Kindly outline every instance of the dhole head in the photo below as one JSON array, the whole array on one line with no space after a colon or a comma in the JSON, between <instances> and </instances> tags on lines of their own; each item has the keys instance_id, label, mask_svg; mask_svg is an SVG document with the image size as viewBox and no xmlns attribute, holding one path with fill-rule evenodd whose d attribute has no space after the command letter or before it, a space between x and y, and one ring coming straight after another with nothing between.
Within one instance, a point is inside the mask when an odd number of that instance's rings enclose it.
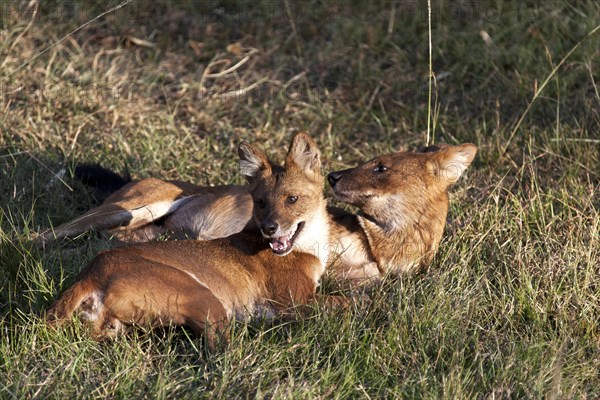
<instances>
[{"instance_id":1,"label":"dhole head","mask_svg":"<svg viewBox=\"0 0 600 400\"><path fill-rule=\"evenodd\" d=\"M360 207L362 211L374 217L386 218L395 215L418 212L424 208L437 205L431 203L437 200L445 201L447 206L447 190L450 185L456 182L472 161L477 151L476 145L464 144L456 146L440 144L428 148L421 152L401 152L383 155L373 159L355 168L330 173L327 177L336 197L340 200Z\"/></svg>"},{"instance_id":2,"label":"dhole head","mask_svg":"<svg viewBox=\"0 0 600 400\"><path fill-rule=\"evenodd\" d=\"M310 242L310 231L325 211L325 201L323 195L323 180L320 169L320 153L314 141L305 133L299 133L294 136L287 155L284 168L272 164L262 151L243 141L239 146L240 170L250 183L250 193L254 201L253 216L263 236L268 239L273 252L278 255L287 255L294 247L303 248Z\"/></svg>"}]
</instances>

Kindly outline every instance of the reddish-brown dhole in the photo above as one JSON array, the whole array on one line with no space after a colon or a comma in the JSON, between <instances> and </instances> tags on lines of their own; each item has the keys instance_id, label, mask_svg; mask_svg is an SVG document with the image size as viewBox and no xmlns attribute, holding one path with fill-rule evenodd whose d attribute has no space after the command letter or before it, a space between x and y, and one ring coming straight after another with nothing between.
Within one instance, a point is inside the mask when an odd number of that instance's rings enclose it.
<instances>
[{"instance_id":1,"label":"reddish-brown dhole","mask_svg":"<svg viewBox=\"0 0 600 400\"><path fill-rule=\"evenodd\" d=\"M329 211L334 215L330 235L339 258L330 268L334 276L349 279L354 282L373 282L388 274L398 274L429 263L438 248L446 222L448 207L448 187L455 183L471 163L477 151L476 145L468 144L456 146L441 144L427 148L424 152L400 152L380 156L352 169L329 173L328 179L337 199L357 206L361 210L358 216L341 210Z\"/></svg>"},{"instance_id":2,"label":"reddish-brown dhole","mask_svg":"<svg viewBox=\"0 0 600 400\"><path fill-rule=\"evenodd\" d=\"M222 239L210 241L187 240L143 243L109 250L99 254L46 313L50 324L62 323L78 312L83 319L90 322L94 336L100 338L114 335L133 325L158 326L171 324L187 325L197 332L205 334L209 345L213 347L216 334L222 332L224 324L233 317L247 318L257 314L265 316L275 315L295 306L320 301L332 306L348 304L344 298L316 295L315 290L325 269L327 254L323 252L317 257L311 253L315 243L328 243L329 220L322 192L323 180L320 170L320 154L313 140L301 132L294 137L283 168L272 164L263 152L244 142L239 147L241 173L248 178L254 206L253 217L263 236L245 232Z\"/></svg>"},{"instance_id":3,"label":"reddish-brown dhole","mask_svg":"<svg viewBox=\"0 0 600 400\"><path fill-rule=\"evenodd\" d=\"M380 156L358 167L329 174L328 179L338 200L353 204L360 209L358 215L334 208L328 209L331 219L330 242L325 245L312 243L312 252L324 254L333 253L329 272L333 277L349 280L354 284L378 281L385 273L400 273L428 263L439 245L444 228L448 209L448 189L470 165L477 151L473 144L454 145L438 144L420 152L399 152ZM127 185L107 199L103 204L74 220L42 235L42 240L75 235L90 229L97 230L108 229L111 234L127 241L147 241L164 234L205 240L227 236L244 230L259 230L251 217L253 202L247 186L201 187L178 181L164 181L150 178ZM274 251L281 251L283 243L274 243ZM162 219L162 224L153 224L157 219Z\"/></svg>"}]
</instances>

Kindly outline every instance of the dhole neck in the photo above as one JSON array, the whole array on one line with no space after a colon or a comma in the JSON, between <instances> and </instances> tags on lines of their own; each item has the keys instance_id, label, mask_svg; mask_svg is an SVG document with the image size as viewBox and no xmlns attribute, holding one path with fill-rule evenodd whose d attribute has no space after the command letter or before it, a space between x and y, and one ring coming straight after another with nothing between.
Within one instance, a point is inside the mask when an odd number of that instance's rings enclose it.
<instances>
[{"instance_id":1,"label":"dhole neck","mask_svg":"<svg viewBox=\"0 0 600 400\"><path fill-rule=\"evenodd\" d=\"M439 243L444 229L448 208L448 195L444 193L432 201L424 202L421 207L413 207L410 213L394 215L387 215L383 218L363 213L359 218L360 225L367 238L373 257L380 267L387 272L400 272L409 270L416 265L428 262Z\"/></svg>"},{"instance_id":2,"label":"dhole neck","mask_svg":"<svg viewBox=\"0 0 600 400\"><path fill-rule=\"evenodd\" d=\"M300 251L315 255L321 262L323 268L327 265L329 256L330 227L331 223L329 215L323 205L310 221L307 221L304 230L303 235L297 243L299 251Z\"/></svg>"}]
</instances>

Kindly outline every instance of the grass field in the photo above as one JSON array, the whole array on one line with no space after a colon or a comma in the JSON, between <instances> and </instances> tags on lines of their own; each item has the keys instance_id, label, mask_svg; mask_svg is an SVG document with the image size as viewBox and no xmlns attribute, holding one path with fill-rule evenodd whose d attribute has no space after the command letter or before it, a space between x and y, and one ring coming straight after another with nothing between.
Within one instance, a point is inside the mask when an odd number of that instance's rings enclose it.
<instances>
[{"instance_id":1,"label":"grass field","mask_svg":"<svg viewBox=\"0 0 600 400\"><path fill-rule=\"evenodd\" d=\"M236 147L242 138L261 146L275 159L281 161L293 131L306 130L318 141L326 171L346 168L384 152L418 148L427 142L429 47L426 1L375 2L267 1L172 1L113 3L81 0L73 2L0 1L0 398L566 398L600 398L600 54L600 4L596 1L462 2L434 1L431 14L432 67L436 77L431 112L433 142L473 142L480 148L476 161L452 191L448 226L438 254L428 270L389 281L375 292L371 307L336 313L319 312L311 319L290 323L234 325L231 346L224 352L206 355L201 340L184 329L141 331L104 343L93 342L79 323L55 331L46 329L39 315L98 251L112 246L110 242L92 235L43 247L30 243L31 232L75 218L94 204L86 189L70 177L76 162L98 162L119 172L127 167L134 177L176 178L203 184L238 183ZM323 292L339 290L335 283L325 280ZM69 172L62 178L54 175L64 168Z\"/></svg>"}]
</instances>

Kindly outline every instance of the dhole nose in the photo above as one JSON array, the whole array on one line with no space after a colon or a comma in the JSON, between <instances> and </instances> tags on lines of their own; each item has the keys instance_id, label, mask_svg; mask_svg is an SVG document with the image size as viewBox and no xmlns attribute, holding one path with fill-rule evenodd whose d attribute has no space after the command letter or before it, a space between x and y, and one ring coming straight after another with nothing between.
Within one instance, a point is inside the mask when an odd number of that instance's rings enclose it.
<instances>
[{"instance_id":1,"label":"dhole nose","mask_svg":"<svg viewBox=\"0 0 600 400\"><path fill-rule=\"evenodd\" d=\"M278 224L277 224L273 222L267 222L263 224L262 223L261 228L262 232L265 234L271 235L278 231L278 227L279 229Z\"/></svg>"},{"instance_id":2,"label":"dhole nose","mask_svg":"<svg viewBox=\"0 0 600 400\"><path fill-rule=\"evenodd\" d=\"M328 174L328 180L329 182L331 187L334 187L339 180L340 180L342 176L341 173L337 172L332 172Z\"/></svg>"}]
</instances>

